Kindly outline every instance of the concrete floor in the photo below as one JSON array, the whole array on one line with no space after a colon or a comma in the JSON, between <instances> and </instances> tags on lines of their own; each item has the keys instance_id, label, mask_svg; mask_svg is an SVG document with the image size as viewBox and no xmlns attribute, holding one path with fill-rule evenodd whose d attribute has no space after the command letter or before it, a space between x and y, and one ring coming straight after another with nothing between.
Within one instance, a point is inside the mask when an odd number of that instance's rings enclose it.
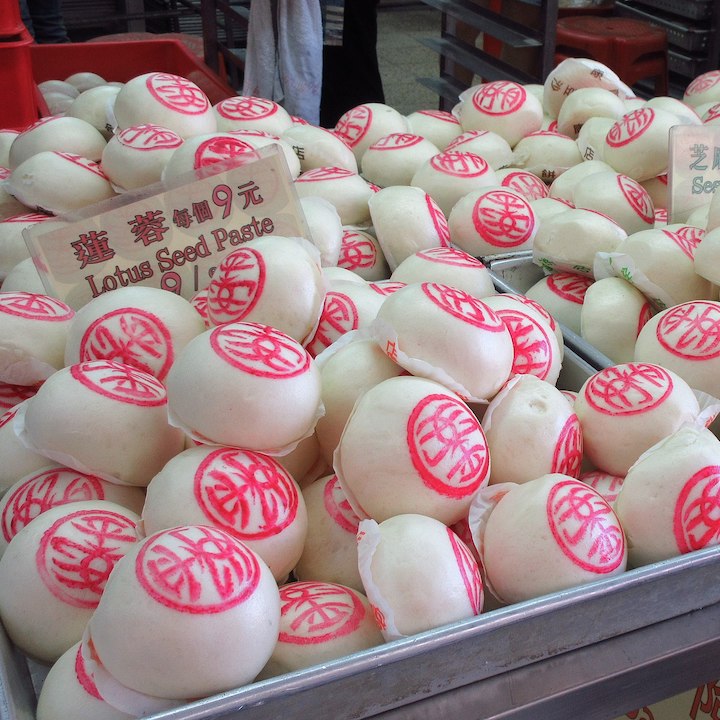
<instances>
[{"instance_id":1,"label":"concrete floor","mask_svg":"<svg viewBox=\"0 0 720 720\"><path fill-rule=\"evenodd\" d=\"M416 77L439 77L439 55L419 43L419 37L438 37L440 33L440 12L420 3L388 3L380 4L378 16L378 34L377 51L387 104L404 114L423 109L438 109L438 96L417 82Z\"/></svg>"}]
</instances>

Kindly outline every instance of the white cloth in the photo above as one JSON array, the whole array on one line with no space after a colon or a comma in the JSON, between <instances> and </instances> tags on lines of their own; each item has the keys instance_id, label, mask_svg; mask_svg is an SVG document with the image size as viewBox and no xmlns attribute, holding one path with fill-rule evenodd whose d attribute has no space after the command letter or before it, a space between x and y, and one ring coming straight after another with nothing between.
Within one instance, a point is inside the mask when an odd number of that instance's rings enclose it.
<instances>
[{"instance_id":1,"label":"white cloth","mask_svg":"<svg viewBox=\"0 0 720 720\"><path fill-rule=\"evenodd\" d=\"M298 116L318 126L322 83L323 28L319 0L251 0L246 57L242 95L263 97L278 102L292 115Z\"/></svg>"}]
</instances>

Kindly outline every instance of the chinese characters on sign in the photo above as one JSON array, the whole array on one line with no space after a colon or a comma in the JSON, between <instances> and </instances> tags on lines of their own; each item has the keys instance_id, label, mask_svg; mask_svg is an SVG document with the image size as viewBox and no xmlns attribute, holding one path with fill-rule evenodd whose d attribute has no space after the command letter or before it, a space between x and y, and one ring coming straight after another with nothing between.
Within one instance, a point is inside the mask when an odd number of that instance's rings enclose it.
<instances>
[{"instance_id":1,"label":"chinese characters on sign","mask_svg":"<svg viewBox=\"0 0 720 720\"><path fill-rule=\"evenodd\" d=\"M720 185L720 126L681 125L673 127L670 132L668 181L669 195L669 222L674 223L681 223L686 221L692 211L709 203L716 190Z\"/></svg>"},{"instance_id":2,"label":"chinese characters on sign","mask_svg":"<svg viewBox=\"0 0 720 720\"><path fill-rule=\"evenodd\" d=\"M216 267L227 254L249 240L273 234L307 237L306 225L282 153L272 152L259 160L203 177L165 192L157 193L45 232L33 230L28 235L28 245L49 292L76 308L105 292L135 284L154 286L177 293L188 299L208 284Z\"/></svg>"}]
</instances>

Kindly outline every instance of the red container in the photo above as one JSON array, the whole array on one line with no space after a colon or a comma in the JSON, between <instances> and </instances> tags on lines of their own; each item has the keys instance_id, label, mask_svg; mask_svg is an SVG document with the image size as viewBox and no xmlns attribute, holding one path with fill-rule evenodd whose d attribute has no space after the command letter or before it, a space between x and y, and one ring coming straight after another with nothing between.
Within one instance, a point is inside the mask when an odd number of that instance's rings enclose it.
<instances>
[{"instance_id":1,"label":"red container","mask_svg":"<svg viewBox=\"0 0 720 720\"><path fill-rule=\"evenodd\" d=\"M0 40L8 39L11 40L18 40L24 29L20 13L19 4L18 0L0 0Z\"/></svg>"},{"instance_id":2,"label":"red container","mask_svg":"<svg viewBox=\"0 0 720 720\"><path fill-rule=\"evenodd\" d=\"M21 130L39 119L45 106L40 97L33 75L31 56L32 39L27 31L23 31L16 41L0 41L0 128Z\"/></svg>"},{"instance_id":3,"label":"red container","mask_svg":"<svg viewBox=\"0 0 720 720\"><path fill-rule=\"evenodd\" d=\"M138 75L154 71L167 72L183 76L197 84L214 104L237 93L178 39L158 39L121 42L106 42L51 44L33 44L28 32L23 29L20 40L9 42L0 40L0 128L23 129L47 113L47 108L37 89L37 83L53 79L63 80L76 72L95 72L107 80L124 82Z\"/></svg>"},{"instance_id":4,"label":"red container","mask_svg":"<svg viewBox=\"0 0 720 720\"><path fill-rule=\"evenodd\" d=\"M217 76L201 59L187 49L181 41L174 39L153 39L117 42L74 43L53 45L33 45L31 50L34 78L37 83L52 79L62 80L77 72L94 72L109 81L126 81L138 75L156 71L180 75L197 84L207 95L212 104L238 93ZM0 68L4 64L0 44Z\"/></svg>"}]
</instances>

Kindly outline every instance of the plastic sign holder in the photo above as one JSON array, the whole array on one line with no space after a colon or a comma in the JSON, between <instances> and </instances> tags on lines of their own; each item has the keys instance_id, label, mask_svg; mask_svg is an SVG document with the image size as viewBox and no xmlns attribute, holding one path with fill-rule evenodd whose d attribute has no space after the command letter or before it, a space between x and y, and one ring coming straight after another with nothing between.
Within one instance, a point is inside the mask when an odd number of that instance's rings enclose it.
<instances>
[{"instance_id":1,"label":"plastic sign holder","mask_svg":"<svg viewBox=\"0 0 720 720\"><path fill-rule=\"evenodd\" d=\"M671 128L669 138L668 191L669 195L668 218L670 223L684 223L695 209L709 203L720 184L720 126L696 125L679 125Z\"/></svg>"},{"instance_id":2,"label":"plastic sign holder","mask_svg":"<svg viewBox=\"0 0 720 720\"><path fill-rule=\"evenodd\" d=\"M172 186L157 184L92 206L60 227L42 228L42 222L24 231L25 239L46 291L76 309L103 293L131 285L159 287L189 299L208 285L215 270L224 257L246 241L269 235L311 237L283 154L276 146L267 146L250 155L214 163L173 181Z\"/></svg>"}]
</instances>

